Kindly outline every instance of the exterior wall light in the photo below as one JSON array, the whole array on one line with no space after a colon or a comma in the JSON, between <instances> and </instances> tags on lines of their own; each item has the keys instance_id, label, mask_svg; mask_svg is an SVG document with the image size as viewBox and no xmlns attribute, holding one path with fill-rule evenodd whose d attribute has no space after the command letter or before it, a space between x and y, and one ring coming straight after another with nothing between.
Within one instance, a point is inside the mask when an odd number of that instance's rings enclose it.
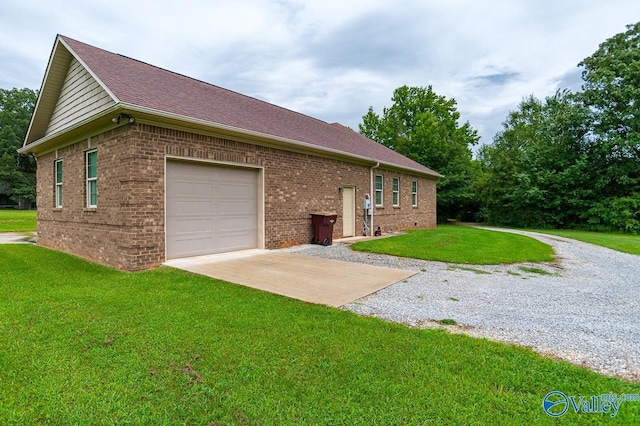
<instances>
[{"instance_id":1,"label":"exterior wall light","mask_svg":"<svg viewBox=\"0 0 640 426\"><path fill-rule=\"evenodd\" d=\"M126 121L130 124L132 124L135 122L135 118L127 114L122 113L112 119L112 122L116 124L120 124L121 120L128 120Z\"/></svg>"}]
</instances>

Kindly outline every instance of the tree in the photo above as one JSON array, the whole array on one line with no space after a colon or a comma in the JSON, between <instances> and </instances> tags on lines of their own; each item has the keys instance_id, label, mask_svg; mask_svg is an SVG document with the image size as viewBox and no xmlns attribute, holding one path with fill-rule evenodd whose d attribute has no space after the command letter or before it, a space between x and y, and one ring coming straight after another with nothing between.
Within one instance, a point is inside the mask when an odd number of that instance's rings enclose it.
<instances>
[{"instance_id":1,"label":"tree","mask_svg":"<svg viewBox=\"0 0 640 426\"><path fill-rule=\"evenodd\" d=\"M15 88L11 90L0 89L0 195L3 195L16 202L20 202L29 204L35 201L36 192L35 187L35 173L36 167L35 162L31 157L20 155L17 152L24 140L35 105L38 93L28 88L20 89Z\"/></svg>"},{"instance_id":2,"label":"tree","mask_svg":"<svg viewBox=\"0 0 640 426\"><path fill-rule=\"evenodd\" d=\"M582 61L584 85L582 91L574 94L562 90L543 102L532 97L525 99L516 111L510 113L503 125L504 129L495 136L493 145L481 149L480 158L483 168L479 185L483 202L482 211L485 218L493 223L520 226L563 227L579 227L588 229L640 233L640 101L640 23L626 27L627 31L605 41L594 54Z\"/></svg>"},{"instance_id":3,"label":"tree","mask_svg":"<svg viewBox=\"0 0 640 426\"><path fill-rule=\"evenodd\" d=\"M518 109L510 113L503 125L504 129L495 136L493 144L482 148L478 156L484 171L478 185L483 205L482 214L489 222L505 225L529 227L563 227L575 224L588 201L594 197L589 181L592 177L585 156L589 111L569 91L558 91L555 95L542 101L532 96L523 100Z\"/></svg>"},{"instance_id":4,"label":"tree","mask_svg":"<svg viewBox=\"0 0 640 426\"><path fill-rule=\"evenodd\" d=\"M461 216L476 203L473 184L474 176L471 148L479 139L477 132L467 123L459 125L460 115L456 107L456 101L436 94L430 85L426 88L402 86L395 90L392 98L393 104L390 108L384 108L382 116L377 115L371 106L359 127L360 133L419 163L435 170L444 175L437 183L438 193L438 219L442 221L448 218Z\"/></svg>"},{"instance_id":5,"label":"tree","mask_svg":"<svg viewBox=\"0 0 640 426\"><path fill-rule=\"evenodd\" d=\"M627 31L616 35L602 43L595 53L580 63L584 68L582 75L585 82L581 96L585 105L590 108L593 116L592 128L593 138L589 154L593 167L601 171L593 184L600 194L599 200L593 205L585 215L589 223L596 228L603 229L612 228L629 232L640 233L640 23L627 26Z\"/></svg>"}]
</instances>

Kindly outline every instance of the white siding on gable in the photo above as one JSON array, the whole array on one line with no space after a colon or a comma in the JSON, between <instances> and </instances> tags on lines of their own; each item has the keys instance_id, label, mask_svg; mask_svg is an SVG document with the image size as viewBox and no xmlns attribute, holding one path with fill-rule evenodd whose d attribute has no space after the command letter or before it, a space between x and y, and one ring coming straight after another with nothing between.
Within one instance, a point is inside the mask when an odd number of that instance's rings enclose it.
<instances>
[{"instance_id":1,"label":"white siding on gable","mask_svg":"<svg viewBox=\"0 0 640 426\"><path fill-rule=\"evenodd\" d=\"M81 64L74 57L71 62L55 108L45 135L50 134L70 126L101 111L106 109L115 104L114 100L110 96Z\"/></svg>"}]
</instances>

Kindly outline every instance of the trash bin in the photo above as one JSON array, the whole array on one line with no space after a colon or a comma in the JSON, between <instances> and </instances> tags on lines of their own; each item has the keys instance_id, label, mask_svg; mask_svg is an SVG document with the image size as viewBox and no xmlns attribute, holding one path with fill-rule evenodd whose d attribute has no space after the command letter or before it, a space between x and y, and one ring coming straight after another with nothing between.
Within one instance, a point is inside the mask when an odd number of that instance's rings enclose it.
<instances>
[{"instance_id":1,"label":"trash bin","mask_svg":"<svg viewBox=\"0 0 640 426\"><path fill-rule=\"evenodd\" d=\"M336 221L337 217L336 213L319 212L311 214L312 224L314 228L314 235L312 241L313 244L332 245L333 226Z\"/></svg>"}]
</instances>

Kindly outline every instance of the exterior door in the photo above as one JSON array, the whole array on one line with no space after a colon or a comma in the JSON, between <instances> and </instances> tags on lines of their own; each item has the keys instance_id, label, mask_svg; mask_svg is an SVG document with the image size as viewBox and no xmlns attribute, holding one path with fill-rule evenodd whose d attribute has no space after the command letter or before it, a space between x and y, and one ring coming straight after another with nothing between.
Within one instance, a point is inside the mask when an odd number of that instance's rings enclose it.
<instances>
[{"instance_id":1,"label":"exterior door","mask_svg":"<svg viewBox=\"0 0 640 426\"><path fill-rule=\"evenodd\" d=\"M344 187L343 190L343 236L348 237L355 236L355 191L353 187Z\"/></svg>"}]
</instances>

